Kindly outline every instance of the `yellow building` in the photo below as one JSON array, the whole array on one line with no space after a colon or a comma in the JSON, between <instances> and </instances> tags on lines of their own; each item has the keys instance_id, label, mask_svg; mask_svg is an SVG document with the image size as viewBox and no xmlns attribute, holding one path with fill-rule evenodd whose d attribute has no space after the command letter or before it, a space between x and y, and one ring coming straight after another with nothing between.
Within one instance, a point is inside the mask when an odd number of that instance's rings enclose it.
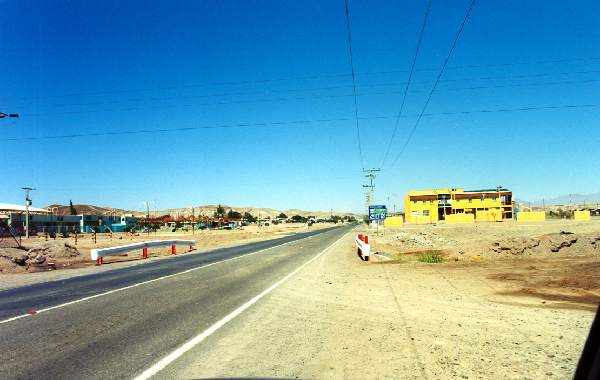
<instances>
[{"instance_id":1,"label":"yellow building","mask_svg":"<svg viewBox=\"0 0 600 380\"><path fill-rule=\"evenodd\" d=\"M504 219L512 219L513 213L512 194L510 190L502 188L478 190L465 190L461 188L438 189L411 191L405 196L405 223L421 224L426 223L434 223L446 219L446 215L461 214L472 214L473 221L500 221ZM470 220L470 217L460 219Z\"/></svg>"}]
</instances>

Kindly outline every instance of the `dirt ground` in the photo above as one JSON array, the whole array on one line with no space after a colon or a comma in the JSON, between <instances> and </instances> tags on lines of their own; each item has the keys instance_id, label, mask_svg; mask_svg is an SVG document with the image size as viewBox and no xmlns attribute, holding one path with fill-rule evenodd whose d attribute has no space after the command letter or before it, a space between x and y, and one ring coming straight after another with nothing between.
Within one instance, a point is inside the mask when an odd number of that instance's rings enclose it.
<instances>
[{"instance_id":1,"label":"dirt ground","mask_svg":"<svg viewBox=\"0 0 600 380\"><path fill-rule=\"evenodd\" d=\"M510 222L444 226L421 225L390 229L372 238L375 255L389 265L418 261L427 261L432 256L439 257L442 263L433 264L440 270L466 271L470 273L475 271L489 280L502 281L502 293L523 298L536 297L553 306L594 311L600 302L600 220L595 220L579 222L568 220L521 224Z\"/></svg>"},{"instance_id":2,"label":"dirt ground","mask_svg":"<svg viewBox=\"0 0 600 380\"><path fill-rule=\"evenodd\" d=\"M433 264L410 260L389 260L378 254L368 263L357 258L353 234L349 234L328 252L248 311L244 317L233 321L206 344L189 354L188 359L168 375L178 378L264 377L273 378L416 379L567 379L572 377L594 315L591 311L598 300L597 264L576 282L567 274L579 271L592 262L592 257L543 256L485 260L447 261Z\"/></svg>"},{"instance_id":3,"label":"dirt ground","mask_svg":"<svg viewBox=\"0 0 600 380\"><path fill-rule=\"evenodd\" d=\"M234 230L199 230L194 233L188 232L160 232L147 234L141 233L130 237L125 233L105 234L97 234L95 243L91 234L80 234L76 242L74 237L66 238L46 239L40 236L22 240L22 248L6 248L0 247L0 275L10 275L43 272L51 270L76 269L95 265L91 260L90 250L96 248L103 248L134 243L143 241L173 239L196 240L195 251L200 252L214 248L276 238L289 234L306 231L306 224L280 224L260 227L256 226L249 226ZM141 261L141 251L117 256L106 257L103 263L107 264L137 261ZM170 247L148 248L149 257L154 257L170 255ZM328 227L334 224L320 223L309 227L313 230ZM189 247L178 247L179 252L187 252Z\"/></svg>"}]
</instances>

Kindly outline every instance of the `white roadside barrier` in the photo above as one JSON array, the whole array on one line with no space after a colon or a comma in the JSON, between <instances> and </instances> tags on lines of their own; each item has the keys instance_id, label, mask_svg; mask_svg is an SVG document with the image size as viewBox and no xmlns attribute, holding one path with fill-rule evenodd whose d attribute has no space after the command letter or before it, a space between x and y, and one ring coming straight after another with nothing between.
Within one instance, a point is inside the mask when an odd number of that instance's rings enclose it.
<instances>
[{"instance_id":1,"label":"white roadside barrier","mask_svg":"<svg viewBox=\"0 0 600 380\"><path fill-rule=\"evenodd\" d=\"M364 235L360 233L357 235L355 240L358 251L358 253L363 260L365 261L369 261L370 253L370 248L369 239L368 235Z\"/></svg>"},{"instance_id":2,"label":"white roadside barrier","mask_svg":"<svg viewBox=\"0 0 600 380\"><path fill-rule=\"evenodd\" d=\"M149 241L136 243L120 246L95 249L90 250L92 260L95 260L97 265L103 264L103 257L113 255L115 255L139 249L142 249L142 258L148 258L148 247L166 246L171 245L171 254L175 255L177 253L176 246L179 245L188 245L190 250L192 250L196 240L159 240L157 241Z\"/></svg>"}]
</instances>

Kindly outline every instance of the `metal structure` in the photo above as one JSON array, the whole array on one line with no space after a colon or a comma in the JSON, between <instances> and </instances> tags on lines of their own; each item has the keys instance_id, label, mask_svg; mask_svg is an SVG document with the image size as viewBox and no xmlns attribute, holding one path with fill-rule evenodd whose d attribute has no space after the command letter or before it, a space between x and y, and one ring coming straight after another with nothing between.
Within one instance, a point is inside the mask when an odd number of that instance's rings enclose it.
<instances>
[{"instance_id":1,"label":"metal structure","mask_svg":"<svg viewBox=\"0 0 600 380\"><path fill-rule=\"evenodd\" d=\"M121 246L97 249L93 249L90 251L92 260L96 261L97 265L103 264L103 257L120 254L143 248L143 257L147 258L147 247L171 246L171 253L176 255L176 245L184 245L189 246L190 250L192 250L196 240L161 240L159 241L152 241L135 243Z\"/></svg>"},{"instance_id":2,"label":"metal structure","mask_svg":"<svg viewBox=\"0 0 600 380\"><path fill-rule=\"evenodd\" d=\"M372 168L374 169L363 169L363 173L368 173L364 176L369 179L369 184L365 185L362 187L369 190L366 190L366 203L365 207L367 214L368 212L368 206L374 202L374 179L376 178L376 174L375 173L380 171L382 169L376 168Z\"/></svg>"},{"instance_id":3,"label":"metal structure","mask_svg":"<svg viewBox=\"0 0 600 380\"><path fill-rule=\"evenodd\" d=\"M370 221L384 221L387 216L387 207L384 205L369 205L368 212L368 217Z\"/></svg>"},{"instance_id":4,"label":"metal structure","mask_svg":"<svg viewBox=\"0 0 600 380\"><path fill-rule=\"evenodd\" d=\"M29 236L29 206L31 206L32 202L29 196L30 191L36 190L34 188L24 187L21 189L25 190L26 193L25 202L26 213L25 230L26 237L28 240Z\"/></svg>"}]
</instances>

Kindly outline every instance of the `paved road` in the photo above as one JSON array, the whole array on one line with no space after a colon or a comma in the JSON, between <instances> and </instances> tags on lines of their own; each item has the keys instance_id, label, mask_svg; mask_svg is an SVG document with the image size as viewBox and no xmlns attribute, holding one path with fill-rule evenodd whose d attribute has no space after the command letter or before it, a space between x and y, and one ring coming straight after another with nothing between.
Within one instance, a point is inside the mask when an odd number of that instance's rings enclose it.
<instances>
[{"instance_id":1,"label":"paved road","mask_svg":"<svg viewBox=\"0 0 600 380\"><path fill-rule=\"evenodd\" d=\"M182 256L138 266L7 290L0 293L0 319L5 320L22 314L29 309L43 309L148 281L144 284L50 310L45 312L0 324L0 350L3 354L0 364L0 378L44 378L79 379L132 378L148 368L192 337L197 335L299 267L349 231L350 226L308 232L273 240L211 251L203 254ZM208 267L182 273L180 272L210 264Z\"/></svg>"}]
</instances>

